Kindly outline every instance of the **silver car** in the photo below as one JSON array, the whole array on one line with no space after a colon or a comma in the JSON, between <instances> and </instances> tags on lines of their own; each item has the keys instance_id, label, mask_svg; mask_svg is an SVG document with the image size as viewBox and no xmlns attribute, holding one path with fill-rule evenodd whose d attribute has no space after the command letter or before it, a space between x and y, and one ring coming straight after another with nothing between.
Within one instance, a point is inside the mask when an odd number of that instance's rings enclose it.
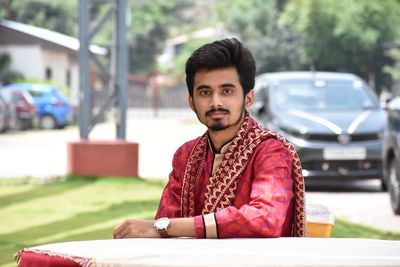
<instances>
[{"instance_id":1,"label":"silver car","mask_svg":"<svg viewBox=\"0 0 400 267\"><path fill-rule=\"evenodd\" d=\"M374 93L362 79L352 74L323 72L281 72L262 74L256 78L255 93L255 102L251 111L262 125L266 128L277 132L285 137L294 145L298 152L302 163L303 173L306 180L329 179L364 179L377 178L382 179L382 150L384 133L387 127L386 113L381 107ZM381 184L385 189L385 183Z\"/></svg>"}]
</instances>

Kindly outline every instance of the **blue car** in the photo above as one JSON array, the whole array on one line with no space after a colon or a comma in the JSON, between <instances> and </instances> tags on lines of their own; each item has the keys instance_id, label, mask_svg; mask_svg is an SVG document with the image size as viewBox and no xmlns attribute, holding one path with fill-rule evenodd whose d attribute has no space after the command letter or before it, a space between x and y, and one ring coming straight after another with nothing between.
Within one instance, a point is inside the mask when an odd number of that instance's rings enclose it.
<instances>
[{"instance_id":1,"label":"blue car","mask_svg":"<svg viewBox=\"0 0 400 267\"><path fill-rule=\"evenodd\" d=\"M53 85L41 84L19 83L21 84L11 84L6 87L12 89L17 89L27 91L31 94L34 100L36 106L37 114L39 118L39 127L43 129L51 129L62 128L71 123L72 117L72 108L69 100Z\"/></svg>"}]
</instances>

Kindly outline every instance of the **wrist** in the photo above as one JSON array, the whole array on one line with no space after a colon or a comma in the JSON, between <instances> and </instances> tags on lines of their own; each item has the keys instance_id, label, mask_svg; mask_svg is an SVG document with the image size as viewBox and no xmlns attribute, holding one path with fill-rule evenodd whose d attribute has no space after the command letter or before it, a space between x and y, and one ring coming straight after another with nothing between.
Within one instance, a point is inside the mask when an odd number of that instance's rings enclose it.
<instances>
[{"instance_id":1,"label":"wrist","mask_svg":"<svg viewBox=\"0 0 400 267\"><path fill-rule=\"evenodd\" d=\"M169 227L171 222L169 218L165 217L163 217L154 221L153 226L154 230L157 232L160 237L165 238L170 237L167 231Z\"/></svg>"}]
</instances>

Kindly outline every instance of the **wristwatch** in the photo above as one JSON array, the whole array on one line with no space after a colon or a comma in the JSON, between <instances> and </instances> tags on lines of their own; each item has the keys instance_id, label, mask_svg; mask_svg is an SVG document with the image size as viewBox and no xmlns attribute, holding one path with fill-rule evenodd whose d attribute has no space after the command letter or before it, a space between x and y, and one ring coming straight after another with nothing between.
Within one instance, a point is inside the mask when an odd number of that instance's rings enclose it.
<instances>
[{"instance_id":1,"label":"wristwatch","mask_svg":"<svg viewBox=\"0 0 400 267\"><path fill-rule=\"evenodd\" d=\"M164 238L169 237L167 230L170 224L170 219L166 217L162 217L154 221L154 222L153 226L156 231L160 234L160 236Z\"/></svg>"}]
</instances>

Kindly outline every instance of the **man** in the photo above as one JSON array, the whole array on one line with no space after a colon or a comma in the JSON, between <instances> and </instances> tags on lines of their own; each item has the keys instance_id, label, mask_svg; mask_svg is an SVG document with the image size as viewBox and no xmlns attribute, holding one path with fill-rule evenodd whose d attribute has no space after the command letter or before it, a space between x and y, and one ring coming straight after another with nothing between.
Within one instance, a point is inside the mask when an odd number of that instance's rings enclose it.
<instances>
[{"instance_id":1,"label":"man","mask_svg":"<svg viewBox=\"0 0 400 267\"><path fill-rule=\"evenodd\" d=\"M299 159L292 145L282 137L264 129L253 120L246 110L254 103L255 62L251 53L236 39L225 39L202 46L193 53L186 63L186 81L189 92L189 104L201 123L209 128L203 136L182 145L175 154L173 160L173 169L162 195L155 221L130 218L114 229L114 238L151 237L182 237L215 238L305 236L304 183Z\"/></svg>"}]
</instances>

